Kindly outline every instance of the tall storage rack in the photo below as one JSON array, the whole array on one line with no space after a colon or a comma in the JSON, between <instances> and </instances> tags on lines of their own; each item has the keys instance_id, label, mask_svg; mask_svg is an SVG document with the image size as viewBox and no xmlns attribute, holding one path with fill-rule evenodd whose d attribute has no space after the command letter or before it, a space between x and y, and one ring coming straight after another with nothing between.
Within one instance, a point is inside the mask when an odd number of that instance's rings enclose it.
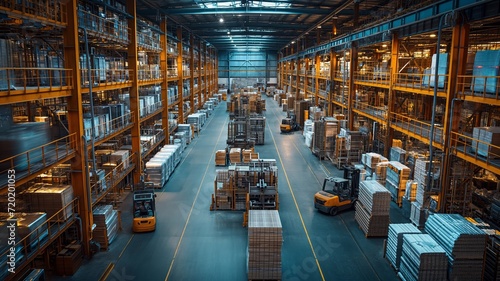
<instances>
[{"instance_id":1,"label":"tall storage rack","mask_svg":"<svg viewBox=\"0 0 500 281\"><path fill-rule=\"evenodd\" d=\"M362 26L356 24L344 32L336 28L329 34L330 40L312 47L300 49L299 44L288 46L282 50L279 65L279 85L299 101L303 93L318 105L324 104L329 117L337 113L346 114L349 130L364 129L373 135L371 148L387 157L395 139L401 139L405 150L429 152L431 146L433 159L438 161L439 180L427 189L439 191L426 199L426 206L435 211L471 215L469 205L474 188L471 177L483 175L486 171L500 177L498 147L493 129L486 129L490 135L486 136L479 133L481 127L499 126L497 111L500 105L499 100L498 70L500 55L498 43L500 34L496 29L485 29L484 26L496 26L500 23L499 3L492 1L479 2L473 1L454 2L446 1L428 2L423 6L402 11L389 18Z\"/></svg>"},{"instance_id":2,"label":"tall storage rack","mask_svg":"<svg viewBox=\"0 0 500 281\"><path fill-rule=\"evenodd\" d=\"M60 210L52 210L50 216L37 215L41 242L35 244L32 235L21 240L16 247L20 259L16 266L16 275L8 274L5 267L0 267L0 279L15 280L29 269L33 260L45 253L61 251L65 242L61 234L78 231L75 223L77 215L82 221L81 244L83 254L89 256L93 208L121 188L139 182L143 162L158 145L168 142L175 133L177 122L184 123L184 116L194 111L194 107L183 110L184 100L194 105L195 94L200 106L217 91L216 70L216 49L163 15L156 19L141 18L136 2L123 0L95 1L62 0L48 1L25 0L21 1L1 1L0 10L7 18L0 23L0 53L3 57L0 61L0 144L12 146L11 154L0 154L0 192L3 199L8 191L7 172L14 169L16 173L15 185L17 195L29 187L31 191L56 185L68 191L64 197L54 195L55 205L62 204ZM16 211L33 212L23 196L19 195L16 199L19 206ZM28 131L33 137L21 146L13 140L20 137L18 131ZM6 256L8 249L1 248L0 256ZM32 34L25 38L11 34ZM172 87L182 85L179 90Z\"/></svg>"}]
</instances>

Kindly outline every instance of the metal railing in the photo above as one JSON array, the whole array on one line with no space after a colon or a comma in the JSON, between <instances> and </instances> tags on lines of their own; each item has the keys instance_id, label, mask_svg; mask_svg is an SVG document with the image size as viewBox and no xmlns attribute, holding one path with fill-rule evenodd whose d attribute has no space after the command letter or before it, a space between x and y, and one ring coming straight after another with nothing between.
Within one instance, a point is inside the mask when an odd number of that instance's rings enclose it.
<instances>
[{"instance_id":1,"label":"metal railing","mask_svg":"<svg viewBox=\"0 0 500 281\"><path fill-rule=\"evenodd\" d=\"M396 73L393 77L393 85L413 89L417 89L430 91L434 91L435 81L435 74L427 73L423 74L417 73ZM448 74L438 74L438 92L445 92L448 87Z\"/></svg>"},{"instance_id":2,"label":"metal railing","mask_svg":"<svg viewBox=\"0 0 500 281\"><path fill-rule=\"evenodd\" d=\"M122 130L134 122L134 117L133 112L124 114L124 115L111 120L107 122L100 123L95 126L94 141L98 141L103 139ZM84 134L87 141L90 141L90 137L92 136L92 129L92 127L84 128Z\"/></svg>"},{"instance_id":3,"label":"metal railing","mask_svg":"<svg viewBox=\"0 0 500 281\"><path fill-rule=\"evenodd\" d=\"M141 153L141 157L144 157L148 155L153 149L156 145L165 139L165 132L162 130L153 135L147 136L141 136L141 147L142 145ZM148 138L147 139L147 140L144 139Z\"/></svg>"},{"instance_id":4,"label":"metal railing","mask_svg":"<svg viewBox=\"0 0 500 281\"><path fill-rule=\"evenodd\" d=\"M50 142L41 146L36 147L19 154L0 160L0 166L1 167L0 175L7 174L9 170L15 170L16 176L16 180L18 181L25 177L47 169L48 167L69 156L74 153L77 146L77 140L76 133L74 133ZM4 187L6 184L7 177L2 177L6 180L0 180L0 186Z\"/></svg>"},{"instance_id":5,"label":"metal railing","mask_svg":"<svg viewBox=\"0 0 500 281\"><path fill-rule=\"evenodd\" d=\"M452 145L453 148L457 150L462 152L468 156L476 159L491 165L492 164L500 168L500 147L473 137L462 134L455 132L451 132L450 136Z\"/></svg>"},{"instance_id":6,"label":"metal railing","mask_svg":"<svg viewBox=\"0 0 500 281\"><path fill-rule=\"evenodd\" d=\"M136 154L132 153L126 160L120 163L114 168L110 171L105 174L104 178L96 181L91 187L92 206L93 206L101 201L107 193L111 191L118 183L122 181L124 177L128 174L135 168L136 159Z\"/></svg>"},{"instance_id":7,"label":"metal railing","mask_svg":"<svg viewBox=\"0 0 500 281\"><path fill-rule=\"evenodd\" d=\"M106 86L120 84L130 83L133 79L133 71L128 69L91 69L90 72L87 68L83 68L80 70L81 74L81 81L82 87L89 87L89 73L90 75L90 80L93 84L94 87L99 86Z\"/></svg>"},{"instance_id":8,"label":"metal railing","mask_svg":"<svg viewBox=\"0 0 500 281\"><path fill-rule=\"evenodd\" d=\"M431 124L423 121L418 120L415 118L410 116L394 113L390 113L391 125L398 127L402 130L409 132L422 137L426 139L430 139ZM444 145L443 132L443 127L439 124L434 124L434 142Z\"/></svg>"},{"instance_id":9,"label":"metal railing","mask_svg":"<svg viewBox=\"0 0 500 281\"><path fill-rule=\"evenodd\" d=\"M378 118L386 120L387 118L387 109L384 107L379 107L373 106L367 103L356 101L354 104L354 108L365 113Z\"/></svg>"},{"instance_id":10,"label":"metal railing","mask_svg":"<svg viewBox=\"0 0 500 281\"><path fill-rule=\"evenodd\" d=\"M59 0L51 1L29 0L2 0L0 3L0 10L8 10L11 12L25 16L28 15L37 17L38 21L41 17L46 21L54 22L55 24L62 25L67 25L67 9L66 5Z\"/></svg>"},{"instance_id":11,"label":"metal railing","mask_svg":"<svg viewBox=\"0 0 500 281\"><path fill-rule=\"evenodd\" d=\"M6 249L5 251L0 253L2 257L6 257L11 252L11 248L17 249L15 255L19 258L16 262L16 272L23 268L27 264L34 260L39 254L70 226L76 219L79 208L79 203L78 198L75 198L67 204L61 209L32 231L21 238L17 237L15 238L20 238L20 240ZM12 277L16 278L15 275L8 275L7 280ZM18 231L16 235L20 235Z\"/></svg>"},{"instance_id":12,"label":"metal railing","mask_svg":"<svg viewBox=\"0 0 500 281\"><path fill-rule=\"evenodd\" d=\"M463 98L467 96L487 98L496 100L500 99L500 83L497 82L500 81L500 76L482 76L462 75L458 75L457 78L457 86L458 96Z\"/></svg>"},{"instance_id":13,"label":"metal railing","mask_svg":"<svg viewBox=\"0 0 500 281\"><path fill-rule=\"evenodd\" d=\"M164 101L159 101L155 103L148 106L146 106L140 109L141 114L140 115L141 119L144 119L151 116L156 114L162 111L163 109L163 105Z\"/></svg>"},{"instance_id":14,"label":"metal railing","mask_svg":"<svg viewBox=\"0 0 500 281\"><path fill-rule=\"evenodd\" d=\"M366 82L374 83L376 84L389 85L390 81L390 72L388 71L384 72L380 71L355 71L354 74L354 79L355 81Z\"/></svg>"},{"instance_id":15,"label":"metal railing","mask_svg":"<svg viewBox=\"0 0 500 281\"><path fill-rule=\"evenodd\" d=\"M130 40L129 39L130 29L128 28L128 24L126 20L122 20L109 19L78 9L78 26L87 30L90 35L94 35L100 38L103 38L124 44L128 44Z\"/></svg>"},{"instance_id":16,"label":"metal railing","mask_svg":"<svg viewBox=\"0 0 500 281\"><path fill-rule=\"evenodd\" d=\"M28 68L20 67L18 68L0 68L0 96L5 92L9 94L33 92L46 92L72 89L72 69L56 68Z\"/></svg>"},{"instance_id":17,"label":"metal railing","mask_svg":"<svg viewBox=\"0 0 500 281\"><path fill-rule=\"evenodd\" d=\"M154 34L158 36L155 36L149 35L142 32L138 32L137 35L137 43L138 47L146 49L152 51L156 52L160 52L163 50L160 39L160 35L158 34Z\"/></svg>"},{"instance_id":18,"label":"metal railing","mask_svg":"<svg viewBox=\"0 0 500 281\"><path fill-rule=\"evenodd\" d=\"M138 80L145 81L149 80L153 80L162 79L164 76L163 71L159 69L159 66L158 69L139 69L138 72Z\"/></svg>"}]
</instances>

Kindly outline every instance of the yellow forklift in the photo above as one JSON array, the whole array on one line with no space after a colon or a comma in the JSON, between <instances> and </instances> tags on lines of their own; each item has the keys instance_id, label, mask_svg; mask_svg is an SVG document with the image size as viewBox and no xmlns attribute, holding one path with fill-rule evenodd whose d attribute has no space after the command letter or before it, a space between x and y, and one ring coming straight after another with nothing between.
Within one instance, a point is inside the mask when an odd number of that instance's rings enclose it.
<instances>
[{"instance_id":1,"label":"yellow forklift","mask_svg":"<svg viewBox=\"0 0 500 281\"><path fill-rule=\"evenodd\" d=\"M344 178L336 177L326 177L324 180L322 190L317 192L314 196L314 204L315 208L322 212L335 216L338 212L354 208L353 207L358 198L359 186L360 170L352 166L346 166L344 169ZM327 182L332 187L327 189Z\"/></svg>"},{"instance_id":2,"label":"yellow forklift","mask_svg":"<svg viewBox=\"0 0 500 281\"><path fill-rule=\"evenodd\" d=\"M296 122L296 116L294 112L289 110L288 112L287 110L287 117L282 119L280 126L280 129L281 133L289 133L293 131L296 131L300 129L299 125Z\"/></svg>"},{"instance_id":3,"label":"yellow forklift","mask_svg":"<svg viewBox=\"0 0 500 281\"><path fill-rule=\"evenodd\" d=\"M136 190L133 195L133 224L132 228L133 232L148 232L156 230L156 218L155 199L156 195L153 188L148 188L150 189Z\"/></svg>"}]
</instances>

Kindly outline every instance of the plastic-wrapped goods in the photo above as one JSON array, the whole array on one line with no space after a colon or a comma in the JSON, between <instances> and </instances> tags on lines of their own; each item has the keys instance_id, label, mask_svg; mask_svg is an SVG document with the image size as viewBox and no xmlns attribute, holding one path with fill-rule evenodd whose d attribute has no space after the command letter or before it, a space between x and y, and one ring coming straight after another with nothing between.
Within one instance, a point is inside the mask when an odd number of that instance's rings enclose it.
<instances>
[{"instance_id":1,"label":"plastic-wrapped goods","mask_svg":"<svg viewBox=\"0 0 500 281\"><path fill-rule=\"evenodd\" d=\"M497 80L499 74L500 58L500 50L486 50L482 51L478 51L475 56L473 68L473 78L471 82L471 90L475 92L485 93L489 93L493 94L498 93Z\"/></svg>"}]
</instances>

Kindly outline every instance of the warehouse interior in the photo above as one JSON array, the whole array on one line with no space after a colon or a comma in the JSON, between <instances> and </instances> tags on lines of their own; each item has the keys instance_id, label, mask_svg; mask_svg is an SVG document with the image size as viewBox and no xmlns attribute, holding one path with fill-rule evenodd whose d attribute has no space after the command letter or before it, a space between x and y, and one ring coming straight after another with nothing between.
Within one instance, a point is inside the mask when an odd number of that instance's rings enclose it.
<instances>
[{"instance_id":1,"label":"warehouse interior","mask_svg":"<svg viewBox=\"0 0 500 281\"><path fill-rule=\"evenodd\" d=\"M311 0L235 1L193 0L0 0L0 251L0 280L469 280L500 280L500 271L500 106L500 1L490 0Z\"/></svg>"}]
</instances>

